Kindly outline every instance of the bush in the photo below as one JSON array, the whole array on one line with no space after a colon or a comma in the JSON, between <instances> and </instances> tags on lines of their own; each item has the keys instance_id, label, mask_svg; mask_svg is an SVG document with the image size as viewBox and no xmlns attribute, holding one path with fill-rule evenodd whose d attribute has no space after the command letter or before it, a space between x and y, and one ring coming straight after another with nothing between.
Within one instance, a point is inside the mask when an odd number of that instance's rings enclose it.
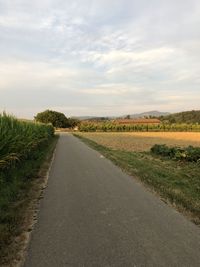
<instances>
[{"instance_id":1,"label":"bush","mask_svg":"<svg viewBox=\"0 0 200 267\"><path fill-rule=\"evenodd\" d=\"M157 155L159 155L170 158L170 159L183 160L193 162L199 162L200 160L200 147L197 147L189 146L185 148L175 147L169 147L164 144L162 145L155 144L151 149L151 152Z\"/></svg>"}]
</instances>

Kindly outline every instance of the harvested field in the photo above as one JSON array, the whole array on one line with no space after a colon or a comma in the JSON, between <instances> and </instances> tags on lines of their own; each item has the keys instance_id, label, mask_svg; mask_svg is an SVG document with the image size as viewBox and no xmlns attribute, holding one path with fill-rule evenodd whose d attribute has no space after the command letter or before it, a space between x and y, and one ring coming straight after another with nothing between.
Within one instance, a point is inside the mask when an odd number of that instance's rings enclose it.
<instances>
[{"instance_id":1,"label":"harvested field","mask_svg":"<svg viewBox=\"0 0 200 267\"><path fill-rule=\"evenodd\" d=\"M79 135L83 136L92 140L104 146L115 149L130 151L147 151L155 144L165 144L169 146L179 146L183 147L191 145L200 147L200 132L134 132L132 133L79 133Z\"/></svg>"}]
</instances>

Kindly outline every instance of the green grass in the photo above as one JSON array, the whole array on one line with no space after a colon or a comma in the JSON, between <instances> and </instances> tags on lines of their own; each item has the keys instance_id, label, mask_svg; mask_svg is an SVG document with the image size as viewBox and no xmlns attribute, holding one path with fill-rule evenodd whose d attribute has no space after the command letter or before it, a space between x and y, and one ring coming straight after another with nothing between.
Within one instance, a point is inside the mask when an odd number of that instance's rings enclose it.
<instances>
[{"instance_id":1,"label":"green grass","mask_svg":"<svg viewBox=\"0 0 200 267\"><path fill-rule=\"evenodd\" d=\"M110 149L110 148L100 145L95 142L77 134L75 136L79 138L87 144L100 152L109 159L128 173L138 178L151 189L159 194L161 198L175 206L180 211L189 216L191 220L197 224L200 224L200 165L189 162L185 163L168 159L164 159L154 155L149 152L134 152Z\"/></svg>"}]
</instances>

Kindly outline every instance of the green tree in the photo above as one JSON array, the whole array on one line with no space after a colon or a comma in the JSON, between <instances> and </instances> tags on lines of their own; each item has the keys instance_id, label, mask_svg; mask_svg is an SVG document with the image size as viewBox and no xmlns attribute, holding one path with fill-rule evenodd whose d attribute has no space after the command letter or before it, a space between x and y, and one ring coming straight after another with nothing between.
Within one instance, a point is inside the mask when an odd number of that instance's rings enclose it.
<instances>
[{"instance_id":1,"label":"green tree","mask_svg":"<svg viewBox=\"0 0 200 267\"><path fill-rule=\"evenodd\" d=\"M68 118L68 122L67 127L71 128L75 128L75 127L80 125L80 121L78 119L74 118Z\"/></svg>"},{"instance_id":2,"label":"green tree","mask_svg":"<svg viewBox=\"0 0 200 267\"><path fill-rule=\"evenodd\" d=\"M64 128L68 127L69 123L68 120L64 114L59 112L50 110L46 110L46 111L38 113L35 117L35 120L39 122L46 123L51 123L54 127L59 128Z\"/></svg>"},{"instance_id":3,"label":"green tree","mask_svg":"<svg viewBox=\"0 0 200 267\"><path fill-rule=\"evenodd\" d=\"M131 119L131 116L130 115L126 115L125 118L126 119Z\"/></svg>"}]
</instances>

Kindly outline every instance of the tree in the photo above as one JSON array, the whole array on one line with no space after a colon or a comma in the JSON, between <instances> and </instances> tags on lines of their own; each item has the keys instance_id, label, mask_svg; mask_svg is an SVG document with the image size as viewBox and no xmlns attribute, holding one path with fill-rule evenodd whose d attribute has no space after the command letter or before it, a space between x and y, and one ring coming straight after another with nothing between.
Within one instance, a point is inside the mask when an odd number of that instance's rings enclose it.
<instances>
[{"instance_id":1,"label":"tree","mask_svg":"<svg viewBox=\"0 0 200 267\"><path fill-rule=\"evenodd\" d=\"M46 110L46 111L38 113L35 117L35 120L39 122L46 123L51 123L54 127L59 128L64 128L68 127L68 120L64 114L59 112L50 110Z\"/></svg>"},{"instance_id":2,"label":"tree","mask_svg":"<svg viewBox=\"0 0 200 267\"><path fill-rule=\"evenodd\" d=\"M131 119L131 116L130 115L126 115L125 118L126 119Z\"/></svg>"},{"instance_id":3,"label":"tree","mask_svg":"<svg viewBox=\"0 0 200 267\"><path fill-rule=\"evenodd\" d=\"M80 121L78 119L74 118L68 118L68 123L67 127L72 128L74 128L80 124Z\"/></svg>"}]
</instances>

